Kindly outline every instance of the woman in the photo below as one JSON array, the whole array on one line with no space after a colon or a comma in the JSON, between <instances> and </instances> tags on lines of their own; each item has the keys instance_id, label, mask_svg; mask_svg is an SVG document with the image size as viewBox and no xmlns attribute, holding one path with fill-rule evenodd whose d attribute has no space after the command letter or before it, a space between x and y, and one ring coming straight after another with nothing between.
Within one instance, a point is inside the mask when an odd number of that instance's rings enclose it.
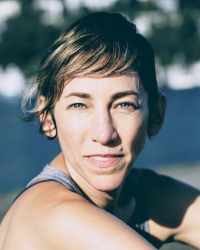
<instances>
[{"instance_id":1,"label":"woman","mask_svg":"<svg viewBox=\"0 0 200 250\"><path fill-rule=\"evenodd\" d=\"M157 233L158 229L149 219L145 191L141 192L139 184L146 172L142 172L131 170L134 162L144 146L147 134L150 138L156 135L162 127L166 104L165 96L158 93L155 72L153 51L146 39L137 32L135 25L129 22L119 14L95 13L73 23L58 39L47 52L42 61L36 80L25 93L23 98L24 106L36 92L36 104L25 119L29 121L40 117L41 125L40 132L44 134L50 139L59 139L62 153L48 165L44 169L40 174L29 183L27 189L16 199L2 222L0 230L0 249L93 249L155 249L134 231L137 231L156 246L172 235L170 230L161 230L161 234ZM197 191L187 189L189 193L196 197ZM159 177L147 171L155 181ZM174 234L179 231L173 230Z\"/></svg>"}]
</instances>

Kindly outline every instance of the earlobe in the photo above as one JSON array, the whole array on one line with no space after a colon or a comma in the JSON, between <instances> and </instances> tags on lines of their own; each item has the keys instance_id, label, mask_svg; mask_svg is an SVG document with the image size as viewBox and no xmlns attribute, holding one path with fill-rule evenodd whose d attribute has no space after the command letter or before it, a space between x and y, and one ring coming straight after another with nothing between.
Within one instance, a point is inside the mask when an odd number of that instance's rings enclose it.
<instances>
[{"instance_id":1,"label":"earlobe","mask_svg":"<svg viewBox=\"0 0 200 250\"><path fill-rule=\"evenodd\" d=\"M55 121L51 110L45 110L40 116L40 133L41 133L47 136L48 138L53 140L53 139L57 138L57 131ZM45 97L43 96L41 96L39 102L39 106L44 106L45 101Z\"/></svg>"},{"instance_id":2,"label":"earlobe","mask_svg":"<svg viewBox=\"0 0 200 250\"><path fill-rule=\"evenodd\" d=\"M151 114L151 117L149 117L149 123L148 136L151 137L156 136L159 132L162 127L164 122L165 114L167 103L166 98L164 94L159 94L159 96L158 101Z\"/></svg>"},{"instance_id":3,"label":"earlobe","mask_svg":"<svg viewBox=\"0 0 200 250\"><path fill-rule=\"evenodd\" d=\"M47 112L49 113L41 114L40 117L41 126L40 128L40 132L44 134L50 139L55 139L57 136L56 130L56 126L55 125L50 111Z\"/></svg>"}]
</instances>

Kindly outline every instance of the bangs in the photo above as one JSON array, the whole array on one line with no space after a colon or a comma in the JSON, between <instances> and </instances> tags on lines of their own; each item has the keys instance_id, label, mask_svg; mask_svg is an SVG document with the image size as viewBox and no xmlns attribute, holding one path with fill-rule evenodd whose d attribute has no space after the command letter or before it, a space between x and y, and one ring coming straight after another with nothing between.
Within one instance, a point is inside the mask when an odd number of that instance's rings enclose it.
<instances>
[{"instance_id":1,"label":"bangs","mask_svg":"<svg viewBox=\"0 0 200 250\"><path fill-rule=\"evenodd\" d=\"M133 71L133 63L135 60L135 55L130 55L129 51L128 46L122 48L116 43L112 44L108 43L103 45L102 44L96 44L96 46L90 46L89 43L87 47L84 51L82 47L80 50L75 53L71 59L63 69L62 72L64 79L85 76L97 78L109 76L114 76L119 75Z\"/></svg>"},{"instance_id":2,"label":"bangs","mask_svg":"<svg viewBox=\"0 0 200 250\"><path fill-rule=\"evenodd\" d=\"M103 40L98 37L98 35L93 35L89 34L89 35L82 37L76 37L69 43L61 49L60 53L57 53L57 58L53 59L55 68L60 69L57 81L62 82L75 77L81 77L86 76L96 78L115 76L123 74L130 74L135 71L137 72L137 59L137 53L136 49L130 49L131 43L130 45L127 41L123 41L123 37L110 36L109 38Z\"/></svg>"}]
</instances>

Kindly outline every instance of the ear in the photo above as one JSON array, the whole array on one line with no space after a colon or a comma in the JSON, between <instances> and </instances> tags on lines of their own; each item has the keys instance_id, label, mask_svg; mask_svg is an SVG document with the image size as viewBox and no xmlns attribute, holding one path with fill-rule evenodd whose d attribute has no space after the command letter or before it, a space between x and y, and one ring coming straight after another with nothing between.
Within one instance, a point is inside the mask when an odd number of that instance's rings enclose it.
<instances>
[{"instance_id":1,"label":"ear","mask_svg":"<svg viewBox=\"0 0 200 250\"><path fill-rule=\"evenodd\" d=\"M56 129L55 122L53 119L52 115L50 111L45 111L40 115L40 119L41 125L40 132L44 134L50 139L55 139L57 137L56 134L57 133ZM39 106L44 106L45 102L45 97L43 96L41 96L39 102Z\"/></svg>"},{"instance_id":2,"label":"ear","mask_svg":"<svg viewBox=\"0 0 200 250\"><path fill-rule=\"evenodd\" d=\"M166 98L164 94L159 94L159 96L158 101L151 114L151 117L149 117L149 123L148 136L151 137L156 136L159 132L162 127L164 122L165 114L167 103L167 102Z\"/></svg>"}]
</instances>

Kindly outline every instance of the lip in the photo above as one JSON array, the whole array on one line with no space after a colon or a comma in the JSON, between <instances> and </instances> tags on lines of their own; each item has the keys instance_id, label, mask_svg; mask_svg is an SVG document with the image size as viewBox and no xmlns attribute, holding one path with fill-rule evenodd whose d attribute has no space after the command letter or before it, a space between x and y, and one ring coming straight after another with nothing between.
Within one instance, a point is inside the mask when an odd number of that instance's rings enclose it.
<instances>
[{"instance_id":1,"label":"lip","mask_svg":"<svg viewBox=\"0 0 200 250\"><path fill-rule=\"evenodd\" d=\"M122 154L94 154L96 155L91 155L85 156L87 160L88 161L92 164L98 167L107 167L111 166L115 164L119 161L120 161L123 156Z\"/></svg>"}]
</instances>

